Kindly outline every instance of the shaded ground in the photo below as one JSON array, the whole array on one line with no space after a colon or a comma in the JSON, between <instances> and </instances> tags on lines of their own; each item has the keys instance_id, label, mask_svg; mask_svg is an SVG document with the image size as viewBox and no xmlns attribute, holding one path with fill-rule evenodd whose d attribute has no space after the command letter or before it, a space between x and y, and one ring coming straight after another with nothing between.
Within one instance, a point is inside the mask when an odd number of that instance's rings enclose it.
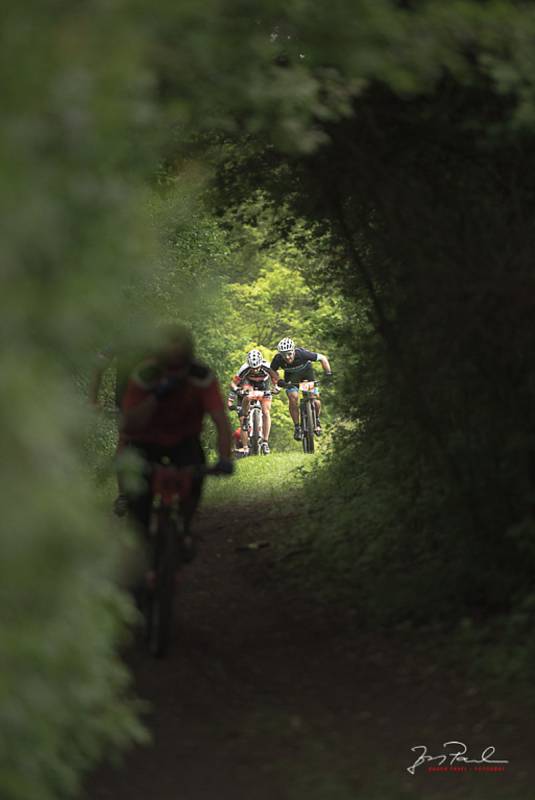
<instances>
[{"instance_id":1,"label":"shaded ground","mask_svg":"<svg viewBox=\"0 0 535 800\"><path fill-rule=\"evenodd\" d=\"M403 641L350 633L351 623L334 611L323 612L278 585L273 568L274 548L252 551L236 551L238 544L261 539L276 540L292 522L291 515L275 520L252 509L212 510L205 512L198 527L204 537L200 558L183 573L175 647L167 660L159 663L138 652L131 656L138 692L153 705L148 721L154 745L131 752L120 770L103 767L87 787L87 800L369 800L395 800L403 798L524 798L535 797L532 761L534 738L527 712L507 698L487 695L478 686L436 669L432 653L415 655ZM435 756L444 742L454 739L467 743L474 758L489 744L497 748L496 757L511 761L504 774L428 774L422 766L412 778L406 768L416 759L410 748L424 743Z\"/></svg>"}]
</instances>

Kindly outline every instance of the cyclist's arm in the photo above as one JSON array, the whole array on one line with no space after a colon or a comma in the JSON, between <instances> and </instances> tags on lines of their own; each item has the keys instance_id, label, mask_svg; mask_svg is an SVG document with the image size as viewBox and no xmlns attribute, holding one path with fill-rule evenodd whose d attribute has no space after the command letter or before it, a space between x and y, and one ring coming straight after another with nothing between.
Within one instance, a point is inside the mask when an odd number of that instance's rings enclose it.
<instances>
[{"instance_id":1,"label":"cyclist's arm","mask_svg":"<svg viewBox=\"0 0 535 800\"><path fill-rule=\"evenodd\" d=\"M268 371L272 382L276 387L278 381L280 378L279 372L275 370L270 367Z\"/></svg>"},{"instance_id":2,"label":"cyclist's arm","mask_svg":"<svg viewBox=\"0 0 535 800\"><path fill-rule=\"evenodd\" d=\"M279 371L281 367L279 361L278 354L276 354L272 360L268 368L270 376L275 387L280 379L280 375Z\"/></svg>"},{"instance_id":3,"label":"cyclist's arm","mask_svg":"<svg viewBox=\"0 0 535 800\"><path fill-rule=\"evenodd\" d=\"M213 421L216 428L217 438L217 448L220 459L225 460L230 460L232 444L232 433L228 418L224 408L218 408L209 412L210 417Z\"/></svg>"},{"instance_id":4,"label":"cyclist's arm","mask_svg":"<svg viewBox=\"0 0 535 800\"><path fill-rule=\"evenodd\" d=\"M230 383L230 387L232 391L236 392L240 387L242 381L241 381L240 377L237 373L233 378Z\"/></svg>"},{"instance_id":5,"label":"cyclist's arm","mask_svg":"<svg viewBox=\"0 0 535 800\"><path fill-rule=\"evenodd\" d=\"M321 364L323 369L325 373L330 373L332 372L329 361L326 356L319 353L317 355L317 359Z\"/></svg>"}]
</instances>

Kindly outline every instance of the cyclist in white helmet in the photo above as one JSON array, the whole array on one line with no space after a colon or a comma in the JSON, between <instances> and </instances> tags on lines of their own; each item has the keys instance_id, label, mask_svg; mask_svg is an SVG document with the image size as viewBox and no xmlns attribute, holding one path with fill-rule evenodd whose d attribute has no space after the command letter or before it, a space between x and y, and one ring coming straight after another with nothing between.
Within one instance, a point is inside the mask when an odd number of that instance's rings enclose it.
<instances>
[{"instance_id":1,"label":"cyclist in white helmet","mask_svg":"<svg viewBox=\"0 0 535 800\"><path fill-rule=\"evenodd\" d=\"M324 355L300 347L296 347L294 341L288 336L279 341L277 348L277 353L272 360L270 367L274 372L284 368L284 380L279 380L278 385L286 389L289 403L289 412L294 424L294 438L298 441L302 439L303 434L299 421L299 411L298 402L299 390L298 386L301 381L311 381L315 379L312 362L320 362L326 376L332 378L332 372L328 358ZM314 389L316 409L317 424L315 432L319 436L322 431L320 423L321 404L317 388Z\"/></svg>"},{"instance_id":2,"label":"cyclist in white helmet","mask_svg":"<svg viewBox=\"0 0 535 800\"><path fill-rule=\"evenodd\" d=\"M229 404L236 400L238 415L240 419L242 434L242 443L244 450L248 451L247 419L249 403L247 396L242 396L241 392L247 384L255 389L266 393L261 400L262 408L262 420L263 436L262 449L265 455L270 453L269 442L269 437L271 425L271 418L270 414L271 404L272 380L275 393L279 391L277 387L278 374L272 370L268 362L264 359L261 351L255 348L248 352L246 361L237 372L230 384L231 392L229 399Z\"/></svg>"}]
</instances>

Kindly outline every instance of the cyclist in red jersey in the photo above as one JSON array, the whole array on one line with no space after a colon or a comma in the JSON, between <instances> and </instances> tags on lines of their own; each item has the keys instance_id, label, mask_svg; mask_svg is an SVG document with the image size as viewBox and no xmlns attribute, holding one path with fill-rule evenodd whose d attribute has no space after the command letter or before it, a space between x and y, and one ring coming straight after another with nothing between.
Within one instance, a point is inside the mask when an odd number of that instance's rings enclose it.
<instances>
[{"instance_id":1,"label":"cyclist in red jersey","mask_svg":"<svg viewBox=\"0 0 535 800\"><path fill-rule=\"evenodd\" d=\"M154 356L138 365L130 377L122 401L122 414L121 439L124 445L123 453L134 452L142 459L143 487L135 493L129 492L129 506L131 514L145 532L147 528L151 510L150 479L151 464L167 456L177 467L203 464L205 460L200 440L204 417L209 414L216 427L219 458L217 468L223 473L232 474L233 464L230 459L232 434L218 382L209 368L194 359L194 347L191 333L180 325L168 329L165 346ZM186 534L189 535L191 521L200 501L203 480L199 477L194 479L191 495L183 510Z\"/></svg>"}]
</instances>

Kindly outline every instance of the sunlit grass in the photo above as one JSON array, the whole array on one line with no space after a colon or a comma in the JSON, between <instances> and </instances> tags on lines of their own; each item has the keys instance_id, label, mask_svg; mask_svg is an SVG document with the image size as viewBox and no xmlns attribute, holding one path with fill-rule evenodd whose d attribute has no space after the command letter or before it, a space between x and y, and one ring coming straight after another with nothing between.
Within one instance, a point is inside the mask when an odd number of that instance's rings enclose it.
<instances>
[{"instance_id":1,"label":"sunlit grass","mask_svg":"<svg viewBox=\"0 0 535 800\"><path fill-rule=\"evenodd\" d=\"M207 481L203 505L245 504L251 502L268 502L275 501L278 505L284 496L299 488L302 473L312 468L315 457L296 450L296 452L273 453L269 456L246 457L237 461L234 475L230 478L215 478Z\"/></svg>"}]
</instances>

